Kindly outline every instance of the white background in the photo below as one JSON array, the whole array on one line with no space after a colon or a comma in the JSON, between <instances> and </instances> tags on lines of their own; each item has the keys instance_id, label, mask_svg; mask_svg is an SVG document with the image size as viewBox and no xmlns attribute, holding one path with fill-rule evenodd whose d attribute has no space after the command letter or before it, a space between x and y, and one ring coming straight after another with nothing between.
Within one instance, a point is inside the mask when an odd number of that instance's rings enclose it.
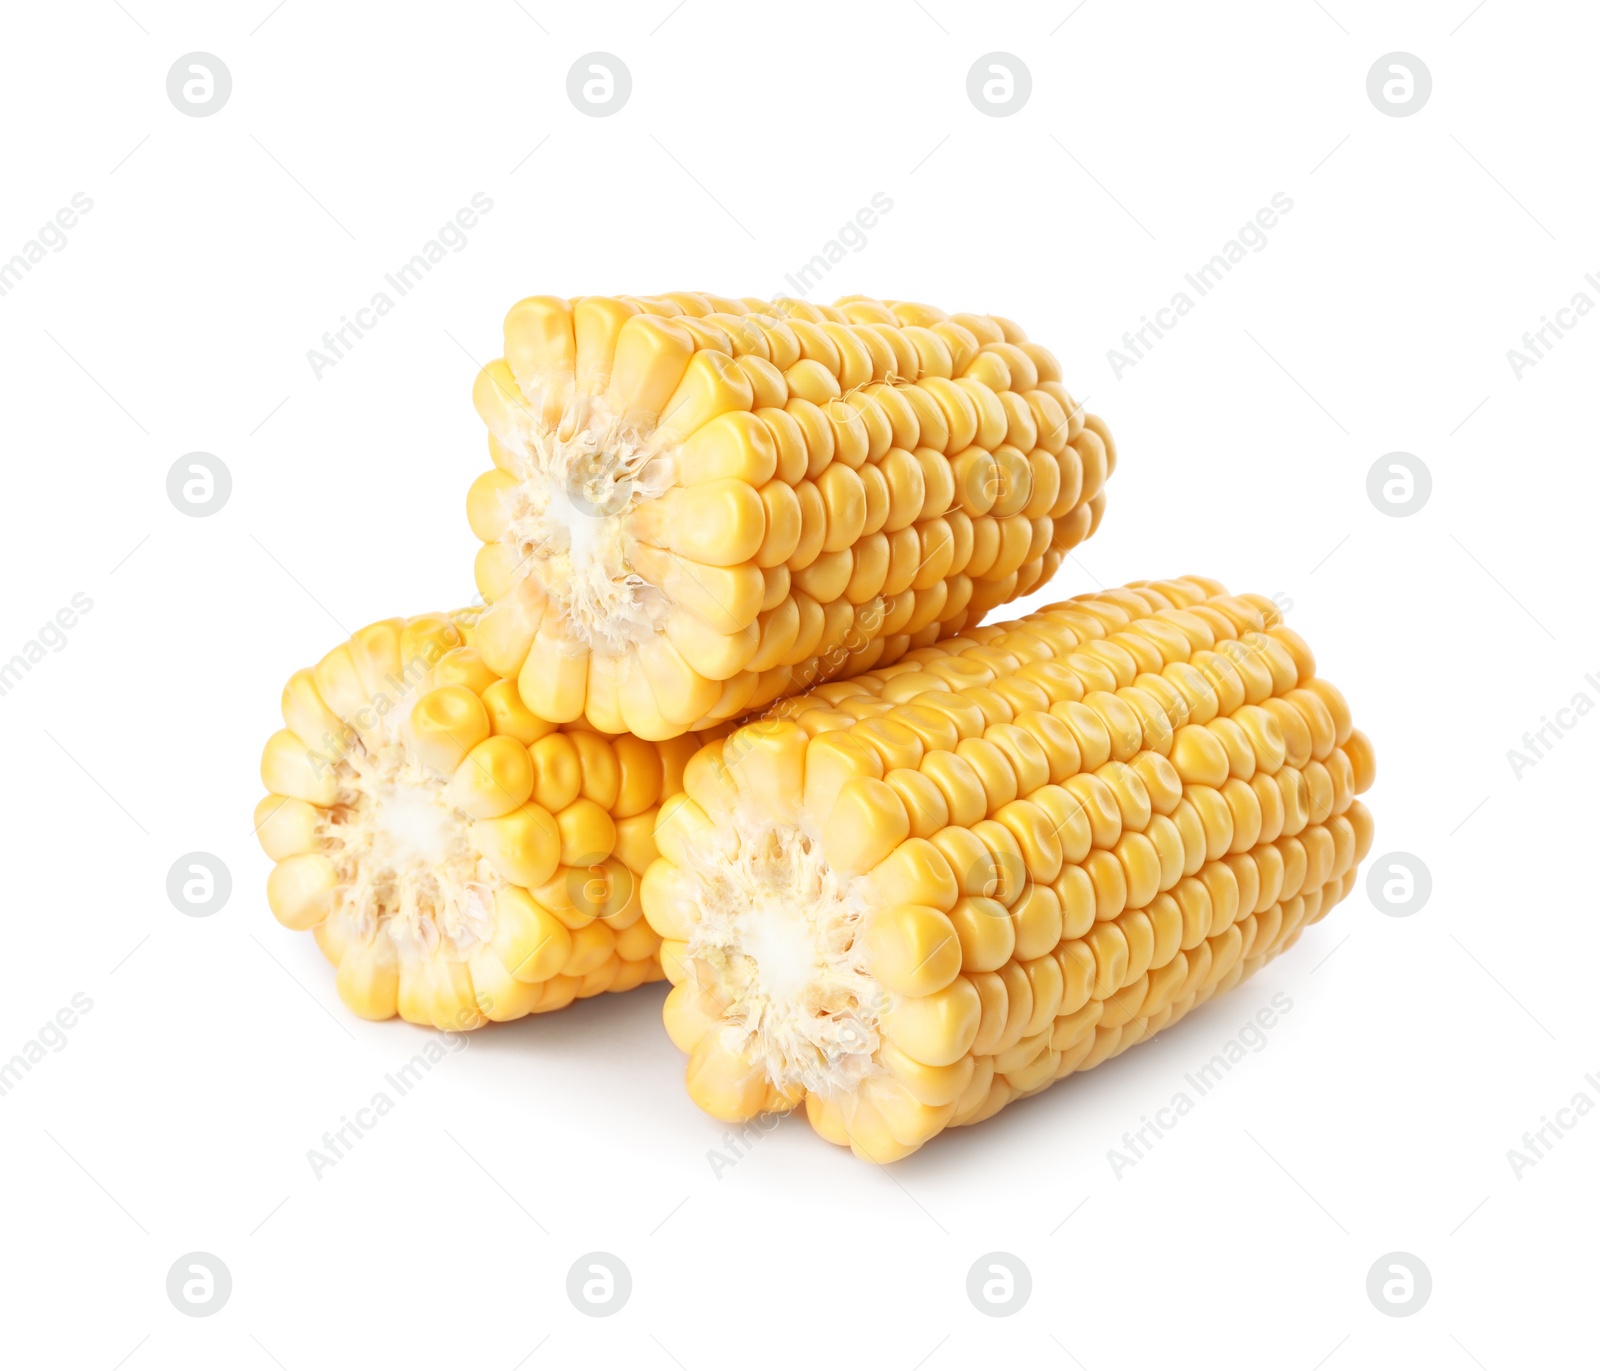
<instances>
[{"instance_id":1,"label":"white background","mask_svg":"<svg viewBox=\"0 0 1600 1371\"><path fill-rule=\"evenodd\" d=\"M1505 753L1600 671L1593 575L1595 317L1517 379L1505 353L1600 272L1592 146L1600 27L1588 6L1287 0L1232 4L715 3L561 6L546 0L411 6L95 2L8 8L0 68L5 150L0 259L82 191L94 207L0 302L5 501L0 659L81 592L94 608L0 703L8 887L0 968L0 1059L81 993L94 1007L1 1102L3 1360L68 1368L420 1366L968 1366L985 1357L1050 1367L1526 1367L1590 1350L1600 1120L1588 1115L1519 1180L1505 1154L1600 1072L1592 825L1600 722L1591 715L1518 780ZM1411 852L1432 871L1432 899L1409 919L1377 913L1362 886L1282 960L1150 1044L879 1172L789 1120L718 1175L721 1127L694 1109L652 987L477 1034L318 1180L305 1155L420 1046L421 1030L351 1018L313 941L272 921L250 815L282 680L366 621L462 604L473 595L463 493L487 460L469 386L520 295L695 289L768 296L880 190L894 207L812 296L862 292L1007 314L1060 355L1069 386L1108 420L1122 450L1104 526L1032 604L1131 579L1198 571L1293 602L1290 616L1377 745L1376 853ZM1280 191L1294 202L1268 240L1119 381L1106 354ZM1266 1044L1118 1179L1106 1155L1279 991L1294 1001ZM494 207L453 253L320 380L305 355L479 191ZM598 1249L627 1263L633 1296L612 1318L580 1315L564 1289L573 1260ZM1415 1317L1385 1318L1366 1297L1368 1267L1397 1249L1427 1264L1434 1293ZM1013 1318L985 1318L964 1294L971 1263L999 1250L1027 1264L1033 1296ZM168 867L195 849L221 857L234 889L218 915L186 918L166 898ZM166 498L168 467L198 449L227 463L234 491L219 514L186 518ZM232 1299L211 1318L185 1318L166 1297L168 1267L198 1249L232 1271ZM596 49L628 64L633 96L612 118L580 114L565 94L569 66ZM1434 493L1414 517L1386 518L1365 493L1373 461L1397 449L1423 459ZM1368 68L1397 49L1426 62L1434 90L1419 114L1387 118L1366 96ZM166 97L168 68L194 50L220 56L234 84L220 113L186 118ZM985 117L966 97L967 69L996 50L1028 65L1033 95L1013 117Z\"/></svg>"}]
</instances>

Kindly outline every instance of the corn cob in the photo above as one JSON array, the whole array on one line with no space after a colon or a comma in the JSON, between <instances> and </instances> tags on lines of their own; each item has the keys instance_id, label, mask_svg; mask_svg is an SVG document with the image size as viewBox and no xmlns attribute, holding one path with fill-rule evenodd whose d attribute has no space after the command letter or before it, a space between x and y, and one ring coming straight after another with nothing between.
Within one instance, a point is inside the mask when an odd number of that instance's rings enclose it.
<instances>
[{"instance_id":1,"label":"corn cob","mask_svg":"<svg viewBox=\"0 0 1600 1371\"><path fill-rule=\"evenodd\" d=\"M663 1010L670 1036L689 1055L688 1090L703 1110L730 1122L804 1103L815 1131L876 1163L902 1158L945 1127L971 1123L1138 1043L1284 950L1350 890L1373 835L1370 813L1354 796L1373 782L1374 754L1336 688L1317 678L1311 652L1264 597L1231 597L1218 582L1191 576L1092 594L911 652L895 665L827 686L704 747L685 767L684 793L663 804L641 896L673 988Z\"/></svg>"},{"instance_id":2,"label":"corn cob","mask_svg":"<svg viewBox=\"0 0 1600 1371\"><path fill-rule=\"evenodd\" d=\"M831 306L679 293L657 297L533 297L516 304L505 319L505 356L482 370L473 390L495 464L469 490L468 520L482 542L475 577L489 608L480 624L480 649L492 670L516 680L528 709L540 717L659 740L746 714L793 690L895 661L1042 583L1098 523L1117 452L1102 421L1083 412L1062 385L1057 360L1006 319L852 296Z\"/></svg>"},{"instance_id":3,"label":"corn cob","mask_svg":"<svg viewBox=\"0 0 1600 1371\"><path fill-rule=\"evenodd\" d=\"M659 940L641 916L637 879L655 855L652 832L660 797L679 790L683 765L698 743L691 735L658 744L555 725L529 714L512 682L494 676L474 646L476 610L375 622L290 679L281 697L285 727L267 740L260 767L268 794L256 808L256 832L275 866L267 882L268 904L284 926L311 931L336 972L339 995L353 1011L371 1020L395 1016L453 1031L560 1008L579 998L660 979Z\"/></svg>"}]
</instances>

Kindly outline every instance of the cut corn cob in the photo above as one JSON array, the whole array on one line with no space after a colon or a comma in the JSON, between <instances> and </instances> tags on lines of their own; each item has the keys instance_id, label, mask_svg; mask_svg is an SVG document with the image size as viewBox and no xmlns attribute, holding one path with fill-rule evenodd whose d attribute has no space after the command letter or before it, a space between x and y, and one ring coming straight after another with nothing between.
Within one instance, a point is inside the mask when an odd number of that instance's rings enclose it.
<instances>
[{"instance_id":1,"label":"cut corn cob","mask_svg":"<svg viewBox=\"0 0 1600 1371\"><path fill-rule=\"evenodd\" d=\"M898 664L821 688L706 746L685 767L683 793L662 805L642 900L673 987L663 1011L670 1036L689 1055L688 1090L701 1108L729 1122L803 1104L816 1131L876 1163L902 1158L947 1126L972 1123L1146 1038L1283 951L1350 890L1373 835L1370 813L1354 796L1373 782L1373 748L1271 601L1192 576L1093 594L908 653Z\"/></svg>"},{"instance_id":2,"label":"cut corn cob","mask_svg":"<svg viewBox=\"0 0 1600 1371\"><path fill-rule=\"evenodd\" d=\"M682 767L698 743L691 735L658 744L550 724L528 713L512 682L494 676L474 646L476 610L373 623L289 680L281 698L285 726L266 743L260 771L269 794L256 806L256 833L275 866L267 883L269 905L285 927L311 930L336 971L339 995L354 1012L372 1020L395 1016L453 1031L560 1008L579 998L660 979L659 940L641 916L638 879L655 855L652 833L660 798L680 789Z\"/></svg>"},{"instance_id":3,"label":"cut corn cob","mask_svg":"<svg viewBox=\"0 0 1600 1371\"><path fill-rule=\"evenodd\" d=\"M1040 584L1098 524L1117 453L1106 428L1065 391L1056 359L1006 319L850 296L833 306L679 293L657 297L533 297L516 304L505 319L505 356L483 369L473 390L495 465L471 486L467 514L481 541L476 581L490 607L480 625L480 648L491 669L517 681L526 706L539 717L658 740L747 714L786 693L897 660Z\"/></svg>"}]
</instances>

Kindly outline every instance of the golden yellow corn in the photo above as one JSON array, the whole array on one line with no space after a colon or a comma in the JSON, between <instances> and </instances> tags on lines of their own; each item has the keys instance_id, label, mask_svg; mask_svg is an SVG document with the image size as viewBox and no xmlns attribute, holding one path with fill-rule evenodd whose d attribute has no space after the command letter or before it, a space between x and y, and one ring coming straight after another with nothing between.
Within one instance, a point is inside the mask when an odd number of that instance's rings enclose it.
<instances>
[{"instance_id":1,"label":"golden yellow corn","mask_svg":"<svg viewBox=\"0 0 1600 1371\"><path fill-rule=\"evenodd\" d=\"M530 714L512 682L494 675L476 648L476 610L375 622L290 679L281 698L285 726L267 741L260 769L268 794L256 807L256 834L275 865L267 884L268 904L285 927L311 930L337 973L338 994L353 1011L372 1020L395 1016L453 1031L560 1008L579 998L660 979L659 940L641 916L638 879L656 855L652 834L660 799L680 790L682 767L699 743L692 735L657 744L549 723Z\"/></svg>"},{"instance_id":2,"label":"golden yellow corn","mask_svg":"<svg viewBox=\"0 0 1600 1371\"><path fill-rule=\"evenodd\" d=\"M893 662L1042 583L1098 523L1117 453L1106 428L1065 391L1056 359L1007 319L852 296L831 306L683 293L652 297L529 297L512 308L504 324L505 356L482 370L473 392L495 464L469 490L468 519L480 540L476 583L487 602L478 644L490 668L516 681L526 706L539 717L659 740L744 715L800 688Z\"/></svg>"},{"instance_id":3,"label":"golden yellow corn","mask_svg":"<svg viewBox=\"0 0 1600 1371\"><path fill-rule=\"evenodd\" d=\"M1337 689L1317 678L1311 652L1269 602L1193 576L1092 594L907 653L897 664L821 688L706 746L684 768L684 793L663 804L641 895L670 980L665 1025L688 1057L688 1090L702 1109L730 1122L804 1103L815 1130L876 1163L903 1157L946 1127L977 1122L1074 1071L1087 1069L1149 1036L1283 951L1350 890L1373 835L1369 810L1353 797L1373 782L1374 755Z\"/></svg>"}]
</instances>

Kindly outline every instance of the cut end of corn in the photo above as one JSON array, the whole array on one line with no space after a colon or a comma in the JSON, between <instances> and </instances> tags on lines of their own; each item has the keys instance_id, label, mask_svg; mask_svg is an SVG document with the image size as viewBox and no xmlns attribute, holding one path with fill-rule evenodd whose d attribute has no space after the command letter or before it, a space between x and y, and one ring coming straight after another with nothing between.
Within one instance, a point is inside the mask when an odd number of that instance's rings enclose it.
<instances>
[{"instance_id":1,"label":"cut end of corn","mask_svg":"<svg viewBox=\"0 0 1600 1371\"><path fill-rule=\"evenodd\" d=\"M729 1019L742 1025L763 1079L779 1097L801 1090L831 1095L851 1088L871 1073L876 1021L885 1001L880 986L864 969L856 952L862 919L869 906L860 882L827 863L821 842L796 824L774 823L750 806L737 804L719 818L731 825L719 847L683 849L698 914L682 957L709 967L728 1002ZM779 745L796 743L780 735Z\"/></svg>"},{"instance_id":2,"label":"cut end of corn","mask_svg":"<svg viewBox=\"0 0 1600 1371\"><path fill-rule=\"evenodd\" d=\"M851 296L832 306L682 293L653 297L532 297L516 304L505 319L505 355L479 374L473 399L489 430L493 467L472 485L467 514L481 542L476 579L487 602L479 637L484 658L498 674L515 679L527 707L539 717L660 740L741 716L795 690L899 660L1040 584L1098 524L1117 451L1106 428L1065 391L1056 359L1006 319Z\"/></svg>"},{"instance_id":3,"label":"cut end of corn","mask_svg":"<svg viewBox=\"0 0 1600 1371\"><path fill-rule=\"evenodd\" d=\"M372 623L288 682L282 698L285 727L268 739L260 772L269 793L256 808L256 832L275 867L268 880L268 904L283 925L312 932L336 971L340 998L363 1018L403 1018L451 1031L563 1007L575 999L660 979L659 938L642 918L639 881L656 854L652 833L661 798L679 791L683 766L699 742L691 736L657 744L543 721L528 711L514 684L490 671L476 645L476 610Z\"/></svg>"},{"instance_id":4,"label":"cut end of corn","mask_svg":"<svg viewBox=\"0 0 1600 1371\"><path fill-rule=\"evenodd\" d=\"M732 1121L803 1104L816 1131L874 1163L900 1159L946 1127L985 1120L1008 1103L1129 1048L1256 970L1348 894L1372 839L1372 816L1355 796L1373 781L1372 746L1271 601L1192 576L1083 596L1006 624L976 628L848 681L830 683L705 747L684 768L684 793L663 804L642 898L673 988L663 1011L670 1035L687 1054L690 1095L713 1116Z\"/></svg>"}]
</instances>

